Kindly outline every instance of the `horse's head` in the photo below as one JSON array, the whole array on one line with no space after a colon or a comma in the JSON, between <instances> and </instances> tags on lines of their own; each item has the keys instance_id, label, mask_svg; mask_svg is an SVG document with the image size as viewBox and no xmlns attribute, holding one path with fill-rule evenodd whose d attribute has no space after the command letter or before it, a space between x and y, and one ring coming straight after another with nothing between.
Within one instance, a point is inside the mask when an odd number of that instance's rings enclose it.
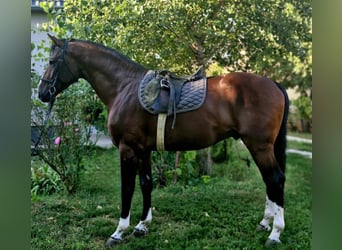
<instances>
[{"instance_id":1,"label":"horse's head","mask_svg":"<svg viewBox=\"0 0 342 250\"><path fill-rule=\"evenodd\" d=\"M59 39L55 37L48 34L53 43L50 52L49 64L40 81L38 88L38 95L41 101L45 102L49 102L53 100L56 96L58 94L68 87L71 84L77 81L79 77L79 73L78 68L74 60L68 54L68 41Z\"/></svg>"}]
</instances>

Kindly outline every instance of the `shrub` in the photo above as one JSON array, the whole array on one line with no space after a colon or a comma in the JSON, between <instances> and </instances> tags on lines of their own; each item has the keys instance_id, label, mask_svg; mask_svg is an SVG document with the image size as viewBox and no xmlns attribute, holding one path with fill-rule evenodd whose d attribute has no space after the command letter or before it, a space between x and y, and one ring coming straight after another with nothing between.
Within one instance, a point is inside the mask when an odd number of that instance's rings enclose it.
<instances>
[{"instance_id":1,"label":"shrub","mask_svg":"<svg viewBox=\"0 0 342 250\"><path fill-rule=\"evenodd\" d=\"M228 138L212 146L212 158L215 163L219 163L215 167L215 174L218 176L228 176L228 178L234 181L239 181L243 180L246 176L247 172L247 167L249 167L251 163L251 157L245 146L241 142L240 140L235 140L232 138Z\"/></svg>"},{"instance_id":2,"label":"shrub","mask_svg":"<svg viewBox=\"0 0 342 250\"><path fill-rule=\"evenodd\" d=\"M311 132L312 120L312 102L311 97L305 94L303 94L295 100L294 99L293 104L296 108L296 117L300 122L301 127L301 131L299 132Z\"/></svg>"},{"instance_id":3,"label":"shrub","mask_svg":"<svg viewBox=\"0 0 342 250\"><path fill-rule=\"evenodd\" d=\"M186 151L180 153L179 162L179 167L178 165L179 171L179 175L178 173L179 178L184 184L189 185L190 185L197 181L198 178L201 177L199 172L200 170L197 157L197 151Z\"/></svg>"},{"instance_id":4,"label":"shrub","mask_svg":"<svg viewBox=\"0 0 342 250\"><path fill-rule=\"evenodd\" d=\"M94 144L90 139L93 128L92 124L96 121L96 116L99 112L99 106L93 109L95 94L90 91L88 84L83 83L79 83L71 86L63 93L58 96L53 107L53 112L46 126L43 125L46 111L44 111L47 107L38 100L33 99L32 104L31 125L38 129L41 136L41 141L39 146L39 150L35 152L39 158L53 170L57 173L69 194L75 193L79 183L80 175L85 166L85 161L86 157L91 157L91 153L93 152Z\"/></svg>"},{"instance_id":5,"label":"shrub","mask_svg":"<svg viewBox=\"0 0 342 250\"><path fill-rule=\"evenodd\" d=\"M176 182L180 183L183 185L193 185L199 182L208 183L210 179L210 177L201 173L198 157L198 151L172 152L165 151L161 152L152 152L152 171L154 186L159 187L163 187Z\"/></svg>"},{"instance_id":6,"label":"shrub","mask_svg":"<svg viewBox=\"0 0 342 250\"><path fill-rule=\"evenodd\" d=\"M31 196L34 200L35 199L40 195L48 195L60 190L61 188L61 180L57 173L51 169L48 165L41 162L31 162Z\"/></svg>"},{"instance_id":7,"label":"shrub","mask_svg":"<svg viewBox=\"0 0 342 250\"><path fill-rule=\"evenodd\" d=\"M167 186L171 181L172 183L172 179L175 173L175 161L176 153L174 152L162 151L163 152L158 151L154 151L153 153L152 151L152 174L153 182L155 187L163 187Z\"/></svg>"}]
</instances>

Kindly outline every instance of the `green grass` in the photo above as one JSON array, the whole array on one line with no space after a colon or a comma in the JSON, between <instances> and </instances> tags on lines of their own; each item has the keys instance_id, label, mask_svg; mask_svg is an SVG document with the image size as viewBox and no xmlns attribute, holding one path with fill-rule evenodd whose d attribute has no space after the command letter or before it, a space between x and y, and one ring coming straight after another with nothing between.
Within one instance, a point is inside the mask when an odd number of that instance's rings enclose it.
<instances>
[{"instance_id":1,"label":"green grass","mask_svg":"<svg viewBox=\"0 0 342 250\"><path fill-rule=\"evenodd\" d=\"M132 249L262 249L269 233L255 232L256 227L263 215L265 192L264 184L254 162L249 168L242 162L236 161L232 166L214 165L213 174L208 184L200 183L194 186L168 185L168 187L154 190L152 194L153 210L153 219L147 236L142 238L128 237L126 241L113 248L118 250ZM98 150L95 158L88 163L87 169L83 175L80 188L76 195L70 196L61 193L42 197L37 201L32 201L31 212L32 219L31 242L31 249L104 249L104 243L116 228L120 212L120 191L119 160L117 150ZM288 154L287 179L285 189L285 217L286 227L281 236L282 243L277 249L311 249L312 229L312 192L311 188L312 170L312 163L310 159L294 154ZM137 185L131 209L131 223L130 232L138 222L142 207L142 199L139 186Z\"/></svg>"},{"instance_id":2,"label":"green grass","mask_svg":"<svg viewBox=\"0 0 342 250\"><path fill-rule=\"evenodd\" d=\"M296 149L305 151L309 151L312 152L312 144L310 143L303 143L295 141L288 141L287 144L287 148L290 149Z\"/></svg>"}]
</instances>

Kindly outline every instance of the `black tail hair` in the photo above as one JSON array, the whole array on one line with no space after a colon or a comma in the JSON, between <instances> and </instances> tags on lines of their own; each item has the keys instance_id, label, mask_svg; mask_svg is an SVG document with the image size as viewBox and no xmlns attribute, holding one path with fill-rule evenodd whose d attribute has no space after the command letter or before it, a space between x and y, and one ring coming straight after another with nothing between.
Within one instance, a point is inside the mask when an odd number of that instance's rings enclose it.
<instances>
[{"instance_id":1,"label":"black tail hair","mask_svg":"<svg viewBox=\"0 0 342 250\"><path fill-rule=\"evenodd\" d=\"M276 82L275 82L278 87L282 92L284 96L285 100L285 104L283 118L280 129L275 142L274 147L274 153L280 167L283 172L284 173L285 173L286 163L286 148L287 140L286 142L287 128L287 122L289 110L289 100L288 95L284 87L280 84Z\"/></svg>"}]
</instances>

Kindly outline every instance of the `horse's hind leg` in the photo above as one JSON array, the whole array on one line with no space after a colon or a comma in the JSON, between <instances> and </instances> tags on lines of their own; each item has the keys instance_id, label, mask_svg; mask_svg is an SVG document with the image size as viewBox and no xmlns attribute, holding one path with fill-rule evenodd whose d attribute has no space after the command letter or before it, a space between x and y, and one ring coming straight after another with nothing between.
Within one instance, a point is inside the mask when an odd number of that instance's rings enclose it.
<instances>
[{"instance_id":1,"label":"horse's hind leg","mask_svg":"<svg viewBox=\"0 0 342 250\"><path fill-rule=\"evenodd\" d=\"M280 235L283 230L285 226L284 217L284 191L285 175L281 170L277 161L274 154L273 145L269 143L262 145L257 146L251 145L246 144L250 151L261 173L263 179L266 185L266 200L264 216L258 227L258 230L264 230L268 231L271 230L271 233L268 238L266 245L268 246L280 243ZM272 231L270 225L270 224L273 221Z\"/></svg>"},{"instance_id":2,"label":"horse's hind leg","mask_svg":"<svg viewBox=\"0 0 342 250\"><path fill-rule=\"evenodd\" d=\"M142 156L141 161L139 172L140 184L142 192L143 198L143 209L140 221L138 225L134 228L134 235L137 236L142 236L146 235L147 231L147 224L151 223L152 218L151 199L151 194L153 187L152 181L151 164L151 152L146 153Z\"/></svg>"}]
</instances>

